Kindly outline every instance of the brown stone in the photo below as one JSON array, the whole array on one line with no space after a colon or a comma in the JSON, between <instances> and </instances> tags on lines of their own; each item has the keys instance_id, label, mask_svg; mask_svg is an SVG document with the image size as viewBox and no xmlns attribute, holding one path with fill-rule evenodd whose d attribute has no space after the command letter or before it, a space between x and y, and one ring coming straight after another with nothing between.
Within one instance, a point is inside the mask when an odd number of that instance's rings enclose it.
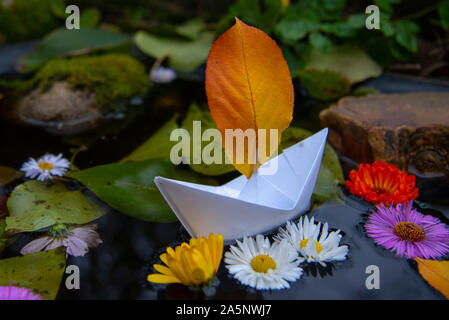
<instances>
[{"instance_id":1,"label":"brown stone","mask_svg":"<svg viewBox=\"0 0 449 320\"><path fill-rule=\"evenodd\" d=\"M60 81L54 83L50 89L42 92L38 87L20 99L12 110L14 118L20 122L29 125L39 127L56 134L66 135L82 133L96 128L102 120L103 116L96 103L96 98L95 93L81 90L71 89L67 82Z\"/></svg>"},{"instance_id":2,"label":"brown stone","mask_svg":"<svg viewBox=\"0 0 449 320\"><path fill-rule=\"evenodd\" d=\"M449 93L410 93L406 94L377 94L359 98L355 97L342 98L338 103L320 113L320 119L323 126L329 128L329 142L343 155L359 163L377 160L395 164L401 169L420 176L433 178L440 177L449 180Z\"/></svg>"}]
</instances>

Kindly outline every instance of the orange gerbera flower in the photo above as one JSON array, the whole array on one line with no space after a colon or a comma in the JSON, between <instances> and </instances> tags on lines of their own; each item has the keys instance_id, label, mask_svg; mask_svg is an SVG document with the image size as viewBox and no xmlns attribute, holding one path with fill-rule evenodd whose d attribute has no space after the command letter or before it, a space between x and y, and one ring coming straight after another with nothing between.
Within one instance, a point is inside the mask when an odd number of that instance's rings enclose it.
<instances>
[{"instance_id":1,"label":"orange gerbera flower","mask_svg":"<svg viewBox=\"0 0 449 320\"><path fill-rule=\"evenodd\" d=\"M349 174L350 179L346 181L346 185L351 193L364 198L365 201L378 204L382 203L387 206L394 205L412 200L418 198L418 188L415 187L415 176L399 170L395 165L390 165L385 162L375 161L372 165L368 164L360 164L359 170L352 170Z\"/></svg>"}]
</instances>

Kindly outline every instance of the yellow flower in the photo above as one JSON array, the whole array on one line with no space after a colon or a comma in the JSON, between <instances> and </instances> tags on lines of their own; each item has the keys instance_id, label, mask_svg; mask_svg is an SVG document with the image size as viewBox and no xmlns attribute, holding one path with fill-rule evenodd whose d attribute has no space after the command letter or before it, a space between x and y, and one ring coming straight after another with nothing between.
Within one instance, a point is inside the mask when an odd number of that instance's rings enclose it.
<instances>
[{"instance_id":1,"label":"yellow flower","mask_svg":"<svg viewBox=\"0 0 449 320\"><path fill-rule=\"evenodd\" d=\"M159 273L152 274L148 275L147 280L154 283L181 283L187 286L198 287L209 284L216 274L220 265L223 253L223 238L221 234L217 235L210 234L208 238L200 237L196 239L192 238L189 243L183 243L173 249L168 247L166 253L160 254L160 259L166 266L157 263L153 266Z\"/></svg>"}]
</instances>

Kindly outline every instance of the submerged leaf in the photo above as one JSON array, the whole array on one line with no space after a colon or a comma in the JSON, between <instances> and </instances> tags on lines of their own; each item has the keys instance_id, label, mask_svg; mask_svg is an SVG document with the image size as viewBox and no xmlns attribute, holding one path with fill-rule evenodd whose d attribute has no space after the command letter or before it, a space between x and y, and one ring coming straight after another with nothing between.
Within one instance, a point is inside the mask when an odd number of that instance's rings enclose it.
<instances>
[{"instance_id":1,"label":"submerged leaf","mask_svg":"<svg viewBox=\"0 0 449 320\"><path fill-rule=\"evenodd\" d=\"M7 204L10 216L6 217L7 230L17 230L25 232L39 230L59 223L76 224L84 224L97 219L107 212L104 206L98 204L95 200L86 196L80 191L71 191L66 188L64 184L58 183L50 187L44 183L32 180L20 185L12 192Z\"/></svg>"},{"instance_id":2,"label":"submerged leaf","mask_svg":"<svg viewBox=\"0 0 449 320\"><path fill-rule=\"evenodd\" d=\"M55 249L50 251L44 251L20 257L16 257L0 260L0 286L7 286L12 285L31 289L35 294L39 294L43 299L50 300L55 299L58 292L66 264L64 251L59 249Z\"/></svg>"},{"instance_id":3,"label":"submerged leaf","mask_svg":"<svg viewBox=\"0 0 449 320\"><path fill-rule=\"evenodd\" d=\"M196 183L207 184L216 184L215 180L210 179L189 171L181 169L173 165L169 160L152 159L147 161L135 162L117 163L99 166L80 171L71 172L68 176L79 181L91 190L101 199L106 202L115 209L123 213L144 221L159 222L169 222L176 221L176 218L158 190L154 183L154 178L158 176Z\"/></svg>"},{"instance_id":4,"label":"submerged leaf","mask_svg":"<svg viewBox=\"0 0 449 320\"><path fill-rule=\"evenodd\" d=\"M422 277L432 286L439 291L449 300L449 261L426 260L419 258L414 258L418 265L418 269Z\"/></svg>"},{"instance_id":5,"label":"submerged leaf","mask_svg":"<svg viewBox=\"0 0 449 320\"><path fill-rule=\"evenodd\" d=\"M196 39L192 40L172 38L156 36L143 31L138 31L135 36L134 39L137 46L141 51L150 56L157 59L169 58L170 67L177 70L186 72L191 71L202 65L206 60L214 37L213 33L207 32L203 32L198 35Z\"/></svg>"},{"instance_id":6,"label":"submerged leaf","mask_svg":"<svg viewBox=\"0 0 449 320\"><path fill-rule=\"evenodd\" d=\"M258 163L263 164L275 150L281 139L281 132L288 127L292 119L294 95L290 72L281 51L274 41L261 30L251 27L236 19L235 25L223 34L214 44L209 55L206 72L206 91L212 116L223 138L226 129L243 130L252 129L256 136L259 129L267 130L266 143L270 141L270 129L278 129L278 140L275 146L269 147L258 145L257 141L245 143L244 156L244 161L239 162L231 147L226 148L226 139L222 138L226 153L236 168L243 174L250 178L254 170L254 157L258 151Z\"/></svg>"}]
</instances>

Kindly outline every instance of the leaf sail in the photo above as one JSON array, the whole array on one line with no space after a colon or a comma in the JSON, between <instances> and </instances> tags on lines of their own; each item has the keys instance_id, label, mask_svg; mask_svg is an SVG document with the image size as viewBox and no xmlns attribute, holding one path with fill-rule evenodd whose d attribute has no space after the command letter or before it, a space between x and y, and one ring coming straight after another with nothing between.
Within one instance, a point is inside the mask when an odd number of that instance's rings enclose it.
<instances>
[{"instance_id":1,"label":"leaf sail","mask_svg":"<svg viewBox=\"0 0 449 320\"><path fill-rule=\"evenodd\" d=\"M235 25L216 40L210 51L206 71L206 91L209 105L213 119L222 135L225 151L237 170L249 178L254 170L254 162L250 161L258 149L257 157L259 165L263 164L275 150L280 141L282 131L288 127L292 119L294 100L294 92L289 69L280 49L270 37L260 30L249 26L237 19ZM238 158L234 149L226 146L226 129L240 130L254 129L256 134L256 140L251 143L250 138L245 144L244 155L245 163L237 163ZM262 149L257 137L258 129L266 129L266 144ZM270 146L270 129L278 130L277 146ZM267 154L260 150L268 150Z\"/></svg>"}]
</instances>

